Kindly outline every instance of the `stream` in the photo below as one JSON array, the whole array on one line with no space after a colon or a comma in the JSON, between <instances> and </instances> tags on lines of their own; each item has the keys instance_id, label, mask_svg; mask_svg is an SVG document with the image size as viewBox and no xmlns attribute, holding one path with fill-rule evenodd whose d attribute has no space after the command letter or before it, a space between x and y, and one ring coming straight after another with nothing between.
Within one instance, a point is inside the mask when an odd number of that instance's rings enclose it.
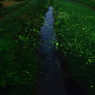
<instances>
[{"instance_id":1,"label":"stream","mask_svg":"<svg viewBox=\"0 0 95 95\"><path fill-rule=\"evenodd\" d=\"M40 34L41 40L43 40L43 42L40 47L40 53L42 53L46 56L45 57L43 61L43 70L42 74L39 79L37 90L37 95L86 95L84 94L83 94L82 90L77 86L73 80L74 79L69 79L64 87L63 83L64 81L63 77L64 75L64 70L62 70L62 66L61 66L59 53L55 53L56 50L55 49L56 44L57 40L56 35L54 32L53 21L54 23L53 14L53 7L51 6L49 6L49 9L45 16L44 21L44 23L41 29Z\"/></svg>"},{"instance_id":2,"label":"stream","mask_svg":"<svg viewBox=\"0 0 95 95\"><path fill-rule=\"evenodd\" d=\"M52 31L54 31L53 22L54 22L53 17L53 6L52 8L50 5L49 10L46 14L46 16L44 20L44 24L41 29L40 34L41 38L44 42L45 43L41 44L40 51L45 55L47 56L44 59L43 64L45 69L46 69L43 74L43 78L40 79L40 81L38 89L38 94L36 95L63 95L63 89L62 80L63 82L62 77L63 73L60 67L60 64L59 59L60 61L59 55L54 56L54 46L56 43L56 36L54 32Z\"/></svg>"}]
</instances>

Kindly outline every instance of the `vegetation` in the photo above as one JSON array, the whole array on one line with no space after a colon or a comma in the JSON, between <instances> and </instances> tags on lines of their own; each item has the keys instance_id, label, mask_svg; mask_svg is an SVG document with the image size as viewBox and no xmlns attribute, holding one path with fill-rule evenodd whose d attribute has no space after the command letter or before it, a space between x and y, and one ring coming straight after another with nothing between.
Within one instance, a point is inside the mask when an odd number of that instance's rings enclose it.
<instances>
[{"instance_id":1,"label":"vegetation","mask_svg":"<svg viewBox=\"0 0 95 95\"><path fill-rule=\"evenodd\" d=\"M38 50L38 43L40 42L39 33L40 29L43 24L44 17L47 10L51 4L54 8L54 25L55 31L57 35L58 40L57 47L60 51L60 53L65 64L69 67L71 72L72 72L72 75L77 82L77 84L81 85L87 95L95 95L95 86L94 88L95 82L95 51L95 45L94 47L95 41L95 32L94 34L95 28L95 11L83 5L81 5L84 4L92 7L95 5L95 1L89 0L75 0L81 2L82 4L77 3L73 2L71 1L73 0L54 0L54 4L53 5L53 0L31 0L33 1L27 0L29 1L25 1L18 3L20 4L13 5L9 7L0 9L0 62L0 88L5 89L4 93L10 95L35 95L37 80L38 82L38 76L40 73L40 69L42 65L42 58L43 57L39 58L36 51ZM87 2L91 2L89 3L87 4ZM0 92L1 94L4 92ZM3 18L1 17L4 16Z\"/></svg>"},{"instance_id":2,"label":"vegetation","mask_svg":"<svg viewBox=\"0 0 95 95\"><path fill-rule=\"evenodd\" d=\"M10 7L3 7L2 11L1 9L0 12L0 17L2 17L8 14L13 12L14 11L15 11L21 7L29 3L27 2L29 1L25 1L20 3L19 3L15 5L11 5ZM2 1L2 3L3 3L3 2Z\"/></svg>"},{"instance_id":3,"label":"vegetation","mask_svg":"<svg viewBox=\"0 0 95 95\"><path fill-rule=\"evenodd\" d=\"M2 5L4 4L0 3L0 9L4 6Z\"/></svg>"},{"instance_id":4,"label":"vegetation","mask_svg":"<svg viewBox=\"0 0 95 95\"><path fill-rule=\"evenodd\" d=\"M72 0L70 1L74 1L82 4L90 7L95 10L95 0Z\"/></svg>"},{"instance_id":5,"label":"vegetation","mask_svg":"<svg viewBox=\"0 0 95 95\"><path fill-rule=\"evenodd\" d=\"M69 0L55 0L53 7L54 7L54 21L55 19L54 25L55 31L57 35L58 39L59 46L58 48L65 64L69 66L70 70L72 73L73 74L70 76L74 76L74 78L77 82L77 84L82 85L82 87L87 95L95 95L95 89L94 84L95 86L95 52L95 21L95 11L94 11L91 9L78 3L72 2ZM86 0L82 0L85 1L87 1ZM88 1L90 0L87 0Z\"/></svg>"},{"instance_id":6,"label":"vegetation","mask_svg":"<svg viewBox=\"0 0 95 95\"><path fill-rule=\"evenodd\" d=\"M29 2L27 4L23 6L20 4L22 7L21 6L18 10L14 10L11 14L10 12L11 10L11 8L7 8L4 10L2 10L10 13L10 14L7 14L0 22L0 88L5 89L4 92L0 92L1 94L4 93L3 95L7 93L7 95L33 95L35 94L36 86L38 80L38 76L40 71L40 67L42 66L41 61L42 63L42 56L39 60L38 54L37 56L36 50L38 49L38 43L40 42L39 33L40 29L43 24L44 17L47 10L49 6L49 1L47 0L42 0L42 2L39 1L41 0L35 0L31 1L27 1ZM15 5L11 7L14 9L19 5L16 5Z\"/></svg>"}]
</instances>

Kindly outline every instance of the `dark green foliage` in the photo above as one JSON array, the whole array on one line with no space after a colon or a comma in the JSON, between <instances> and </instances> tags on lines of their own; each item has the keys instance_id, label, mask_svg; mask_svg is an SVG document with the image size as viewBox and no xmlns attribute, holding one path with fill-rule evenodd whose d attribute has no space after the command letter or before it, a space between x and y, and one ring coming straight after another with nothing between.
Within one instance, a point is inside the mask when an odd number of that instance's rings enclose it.
<instances>
[{"instance_id":1,"label":"dark green foliage","mask_svg":"<svg viewBox=\"0 0 95 95\"><path fill-rule=\"evenodd\" d=\"M0 3L0 9L4 6L2 5L4 4Z\"/></svg>"},{"instance_id":2,"label":"dark green foliage","mask_svg":"<svg viewBox=\"0 0 95 95\"><path fill-rule=\"evenodd\" d=\"M5 7L1 10L0 11L0 17L4 17L4 16L17 10L23 6L24 6L29 2L27 1L23 1L25 2L21 2L15 5L9 7Z\"/></svg>"},{"instance_id":3,"label":"dark green foliage","mask_svg":"<svg viewBox=\"0 0 95 95\"><path fill-rule=\"evenodd\" d=\"M37 80L39 71L39 67L41 66L41 59L39 59L36 53L36 51L38 47L38 43L40 42L39 35L40 27L42 26L44 18L42 17L44 16L48 6L45 7L45 4L39 2L40 5L43 4L43 7L39 7L39 9L35 6L39 6L37 5L36 5L38 1L34 0L36 1L31 1L16 11L16 10L10 14L5 17L4 17L2 22L0 22L0 87L3 87L7 90L5 91L7 95L32 95L30 94L34 95L34 94L36 87Z\"/></svg>"},{"instance_id":4,"label":"dark green foliage","mask_svg":"<svg viewBox=\"0 0 95 95\"><path fill-rule=\"evenodd\" d=\"M70 0L72 1L83 4L84 5L90 7L95 10L95 0Z\"/></svg>"},{"instance_id":5,"label":"dark green foliage","mask_svg":"<svg viewBox=\"0 0 95 95\"><path fill-rule=\"evenodd\" d=\"M50 6L53 6L54 4L54 0L51 0L50 2Z\"/></svg>"},{"instance_id":6,"label":"dark green foliage","mask_svg":"<svg viewBox=\"0 0 95 95\"><path fill-rule=\"evenodd\" d=\"M72 72L72 75L77 82L77 84L81 85L83 89L87 95L95 95L95 86L94 88L95 82L95 47L95 31L94 33L95 27L95 12L89 8L78 3L72 2L70 1L72 0L59 0L61 1L56 1L54 4L57 6L54 6L54 14L55 24L54 22L55 31L58 37L59 47L60 53L63 59L64 63L70 67L70 71ZM82 1L84 0L79 0Z\"/></svg>"}]
</instances>

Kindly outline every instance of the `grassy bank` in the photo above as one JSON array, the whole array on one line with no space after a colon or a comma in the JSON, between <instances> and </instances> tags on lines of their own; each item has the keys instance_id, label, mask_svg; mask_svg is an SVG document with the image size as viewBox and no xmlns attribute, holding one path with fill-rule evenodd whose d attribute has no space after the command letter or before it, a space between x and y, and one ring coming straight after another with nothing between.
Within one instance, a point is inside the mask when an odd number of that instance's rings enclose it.
<instances>
[{"instance_id":1,"label":"grassy bank","mask_svg":"<svg viewBox=\"0 0 95 95\"><path fill-rule=\"evenodd\" d=\"M95 95L95 59L95 23L95 12L89 8L78 3L72 2L68 0L55 0L53 7L54 7L54 25L55 31L57 35L58 39L60 53L63 59L64 63L68 66L69 66L70 70L72 73L72 75L77 82L77 84L81 85L83 89L87 95Z\"/></svg>"},{"instance_id":2,"label":"grassy bank","mask_svg":"<svg viewBox=\"0 0 95 95\"><path fill-rule=\"evenodd\" d=\"M41 65L42 60L41 58L39 59L37 55L36 51L38 48L38 43L40 42L39 33L40 29L43 24L44 17L50 3L50 1L46 0L42 0L42 2L39 1L41 0L31 0L33 1L28 1L28 3L24 6L21 7L8 15L5 16L1 22L0 20L0 90L3 89L2 91L5 90L3 91L5 92L0 92L2 95L8 94L6 95L33 95L35 94L36 86L38 80L38 76ZM9 11L9 8L8 9Z\"/></svg>"},{"instance_id":3,"label":"grassy bank","mask_svg":"<svg viewBox=\"0 0 95 95\"><path fill-rule=\"evenodd\" d=\"M89 7L95 10L95 0L70 0L76 2Z\"/></svg>"}]
</instances>

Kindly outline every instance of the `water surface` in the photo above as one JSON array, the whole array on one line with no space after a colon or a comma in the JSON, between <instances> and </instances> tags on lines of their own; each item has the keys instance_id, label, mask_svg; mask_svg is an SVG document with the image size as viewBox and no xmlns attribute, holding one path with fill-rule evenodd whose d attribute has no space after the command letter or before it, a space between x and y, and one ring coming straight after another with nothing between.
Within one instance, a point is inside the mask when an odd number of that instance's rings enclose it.
<instances>
[{"instance_id":1,"label":"water surface","mask_svg":"<svg viewBox=\"0 0 95 95\"><path fill-rule=\"evenodd\" d=\"M53 7L51 6L50 5L49 10L46 14L44 21L44 24L41 29L40 34L41 38L44 42L45 43L41 44L41 52L46 55L46 56L43 61L43 64L45 69L42 77L40 78L38 86L38 94L36 95L65 95L63 94L64 92L63 86L62 83L63 85L62 81L63 83L62 77L63 73L60 67L60 64L59 59L60 61L59 55L54 55L54 46L57 40L56 39L56 34L54 32L53 21L54 23L53 14Z\"/></svg>"}]
</instances>

